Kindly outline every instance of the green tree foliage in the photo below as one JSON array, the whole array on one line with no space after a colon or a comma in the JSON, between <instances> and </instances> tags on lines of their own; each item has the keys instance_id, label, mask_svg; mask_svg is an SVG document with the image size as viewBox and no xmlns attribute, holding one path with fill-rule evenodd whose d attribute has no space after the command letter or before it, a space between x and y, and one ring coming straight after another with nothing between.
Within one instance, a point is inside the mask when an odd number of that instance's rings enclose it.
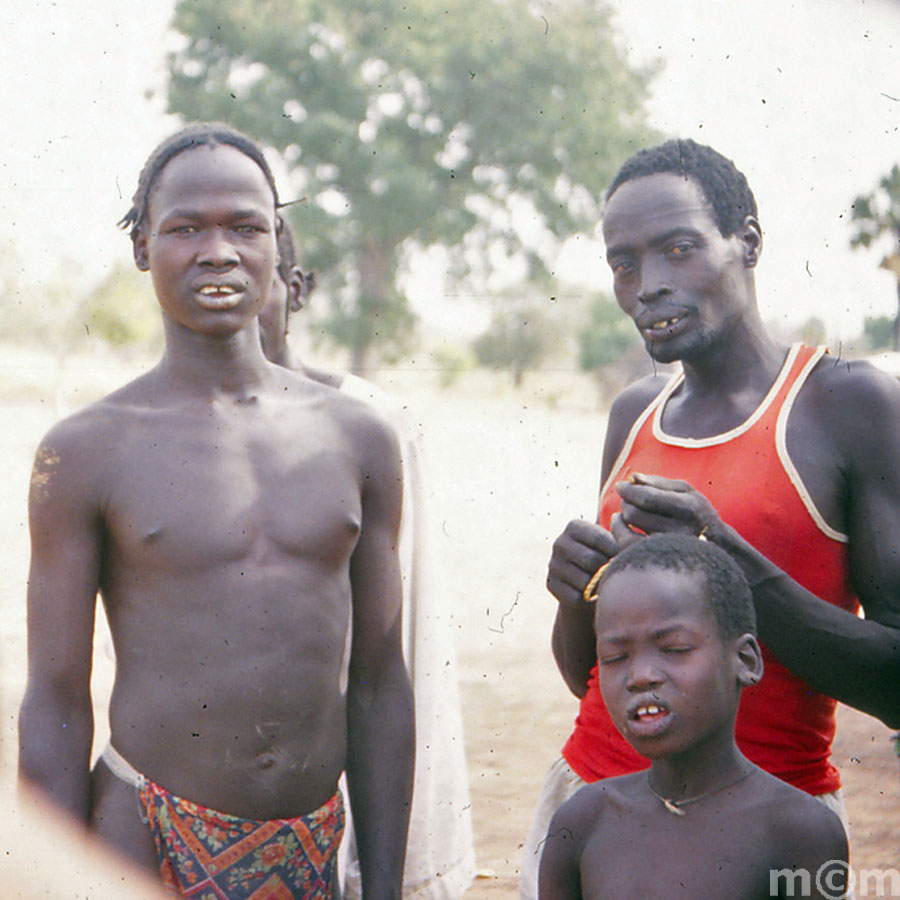
<instances>
[{"instance_id":1,"label":"green tree foliage","mask_svg":"<svg viewBox=\"0 0 900 900\"><path fill-rule=\"evenodd\" d=\"M39 282L26 277L15 243L6 240L0 247L0 338L11 343L37 347L50 351L55 357L63 358L85 334L78 320L78 307L81 301L82 272L76 262L66 259L59 260L53 269L44 272Z\"/></svg>"},{"instance_id":2,"label":"green tree foliage","mask_svg":"<svg viewBox=\"0 0 900 900\"><path fill-rule=\"evenodd\" d=\"M808 345L815 346L827 344L827 331L823 318L816 316L811 316L806 319L798 329L798 339Z\"/></svg>"},{"instance_id":3,"label":"green tree foliage","mask_svg":"<svg viewBox=\"0 0 900 900\"><path fill-rule=\"evenodd\" d=\"M651 72L629 69L611 26L609 10L601 0L562 0L553 4L518 0L272 0L179 0L173 24L185 43L170 59L169 109L188 119L222 119L281 151L299 201L290 210L305 264L316 268L332 305L328 323L332 337L352 351L354 369L361 369L373 347L387 347L408 336L413 323L405 297L396 290L398 270L409 247L440 243L456 249L452 274L460 279L471 271L472 259L500 242L528 257L529 271L538 276L548 268L547 249L523 241L507 215L512 201L557 240L595 226L599 195L622 159L651 137L641 110Z\"/></svg>"},{"instance_id":4,"label":"green tree foliage","mask_svg":"<svg viewBox=\"0 0 900 900\"><path fill-rule=\"evenodd\" d=\"M892 348L895 332L895 321L892 317L883 316L879 317L865 317L863 331L863 338L866 351L871 352Z\"/></svg>"},{"instance_id":5,"label":"green tree foliage","mask_svg":"<svg viewBox=\"0 0 900 900\"><path fill-rule=\"evenodd\" d=\"M484 367L507 370L512 373L515 387L521 386L525 373L538 367L547 354L554 340L553 334L554 330L552 321L533 300L519 300L509 297L496 308L488 328L473 342L472 347L477 362Z\"/></svg>"},{"instance_id":6,"label":"green tree foliage","mask_svg":"<svg viewBox=\"0 0 900 900\"><path fill-rule=\"evenodd\" d=\"M892 349L900 350L900 166L894 165L890 173L880 180L877 189L867 194L858 196L853 202L851 219L856 228L850 242L852 247L869 248L885 235L891 239L888 251L879 265L893 273L897 279L897 293L898 307L893 327Z\"/></svg>"},{"instance_id":7,"label":"green tree foliage","mask_svg":"<svg viewBox=\"0 0 900 900\"><path fill-rule=\"evenodd\" d=\"M162 328L158 306L153 296L148 277L137 270L132 263L117 262L103 282L84 300L80 312L85 331L103 339L112 346L148 349L162 346Z\"/></svg>"},{"instance_id":8,"label":"green tree foliage","mask_svg":"<svg viewBox=\"0 0 900 900\"><path fill-rule=\"evenodd\" d=\"M608 366L615 364L641 342L631 320L622 314L616 303L600 293L593 299L587 310L587 320L578 333L579 357L579 367L584 371L596 373Z\"/></svg>"}]
</instances>

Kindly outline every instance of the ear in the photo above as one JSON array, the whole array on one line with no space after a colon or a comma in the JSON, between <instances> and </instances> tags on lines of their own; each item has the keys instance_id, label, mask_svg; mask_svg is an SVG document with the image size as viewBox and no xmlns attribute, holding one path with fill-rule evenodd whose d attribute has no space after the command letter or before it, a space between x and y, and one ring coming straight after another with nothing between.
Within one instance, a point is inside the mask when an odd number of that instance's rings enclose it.
<instances>
[{"instance_id":1,"label":"ear","mask_svg":"<svg viewBox=\"0 0 900 900\"><path fill-rule=\"evenodd\" d=\"M745 268L755 268L762 252L763 240L761 228L757 219L752 216L747 216L738 231L743 247Z\"/></svg>"},{"instance_id":2,"label":"ear","mask_svg":"<svg viewBox=\"0 0 900 900\"><path fill-rule=\"evenodd\" d=\"M312 292L315 286L316 281L314 272L303 273L299 266L294 266L291 271L288 286L288 300L291 311L296 311L302 308L306 300Z\"/></svg>"},{"instance_id":3,"label":"ear","mask_svg":"<svg viewBox=\"0 0 900 900\"><path fill-rule=\"evenodd\" d=\"M133 239L133 257L137 268L141 271L149 271L149 258L147 237L144 227L140 225Z\"/></svg>"},{"instance_id":4,"label":"ear","mask_svg":"<svg viewBox=\"0 0 900 900\"><path fill-rule=\"evenodd\" d=\"M303 307L306 294L305 287L305 278L299 266L293 266L290 270L287 282L287 299L288 309L294 313Z\"/></svg>"},{"instance_id":5,"label":"ear","mask_svg":"<svg viewBox=\"0 0 900 900\"><path fill-rule=\"evenodd\" d=\"M757 640L752 634L746 633L734 641L734 649L737 681L743 687L752 686L761 680L763 673L763 661L760 646Z\"/></svg>"}]
</instances>

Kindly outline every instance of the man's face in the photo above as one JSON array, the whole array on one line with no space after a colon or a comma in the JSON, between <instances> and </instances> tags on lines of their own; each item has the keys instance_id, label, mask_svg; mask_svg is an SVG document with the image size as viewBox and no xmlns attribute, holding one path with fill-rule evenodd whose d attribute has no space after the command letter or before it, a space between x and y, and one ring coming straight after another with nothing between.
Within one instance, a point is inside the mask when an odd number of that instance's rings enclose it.
<instances>
[{"instance_id":1,"label":"man's face","mask_svg":"<svg viewBox=\"0 0 900 900\"><path fill-rule=\"evenodd\" d=\"M288 287L276 268L271 289L268 297L259 312L260 338L264 353L270 361L278 361L284 352L287 334L288 314Z\"/></svg>"},{"instance_id":2,"label":"man's face","mask_svg":"<svg viewBox=\"0 0 900 900\"><path fill-rule=\"evenodd\" d=\"M724 641L704 595L707 583L699 573L667 570L653 567L640 570L627 568L616 572L602 585L597 601L596 625L600 691L617 728L639 753L650 758L664 757L704 746L710 739L731 740L738 698L736 641Z\"/></svg>"},{"instance_id":3,"label":"man's face","mask_svg":"<svg viewBox=\"0 0 900 900\"><path fill-rule=\"evenodd\" d=\"M721 345L733 328L747 313L756 309L748 270L756 258L758 230L755 220L747 219L749 225L727 239L720 234L709 204L695 180L663 173L637 178L622 184L611 197L602 223L608 262L613 272L615 294L620 307L634 320L651 356L661 362L693 359Z\"/></svg>"},{"instance_id":4,"label":"man's face","mask_svg":"<svg viewBox=\"0 0 900 900\"><path fill-rule=\"evenodd\" d=\"M241 329L256 316L269 294L275 274L276 250L274 196L263 172L253 160L231 146L202 146L180 153L167 163L160 173L150 195L147 219L134 243L137 267L150 270L163 314L192 331L226 335Z\"/></svg>"},{"instance_id":5,"label":"man's face","mask_svg":"<svg viewBox=\"0 0 900 900\"><path fill-rule=\"evenodd\" d=\"M260 337L264 353L270 361L284 363L290 312L299 310L302 306L305 295L305 282L304 275L298 266L293 266L287 274L288 282L284 279L280 267L276 268L270 293L259 314Z\"/></svg>"}]
</instances>

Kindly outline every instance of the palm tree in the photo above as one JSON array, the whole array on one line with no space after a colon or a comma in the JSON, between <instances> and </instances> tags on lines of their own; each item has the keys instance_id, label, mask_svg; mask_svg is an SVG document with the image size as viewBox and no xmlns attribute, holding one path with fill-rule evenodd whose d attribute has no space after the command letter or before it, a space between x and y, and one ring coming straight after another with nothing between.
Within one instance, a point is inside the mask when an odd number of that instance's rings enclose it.
<instances>
[{"instance_id":1,"label":"palm tree","mask_svg":"<svg viewBox=\"0 0 900 900\"><path fill-rule=\"evenodd\" d=\"M893 350L900 350L900 166L894 165L890 173L882 178L876 190L868 194L858 196L854 201L852 207L852 221L856 223L856 231L850 242L851 247L869 247L886 232L893 237L893 250L882 259L880 266L894 273L897 280L898 309L894 320L893 339Z\"/></svg>"}]
</instances>

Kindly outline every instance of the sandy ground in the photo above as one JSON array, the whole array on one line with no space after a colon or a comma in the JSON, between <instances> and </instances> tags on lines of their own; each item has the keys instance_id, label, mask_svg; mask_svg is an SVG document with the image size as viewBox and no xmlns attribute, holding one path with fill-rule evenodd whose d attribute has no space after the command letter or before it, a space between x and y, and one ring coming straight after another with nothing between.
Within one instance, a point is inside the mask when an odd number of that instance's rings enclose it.
<instances>
[{"instance_id":1,"label":"sandy ground","mask_svg":"<svg viewBox=\"0 0 900 900\"><path fill-rule=\"evenodd\" d=\"M500 381L471 375L451 392L437 392L431 374L408 372L382 381L395 395L408 398L409 414L422 425L437 510L449 595L453 600L480 876L465 900L514 900L521 850L541 779L570 731L577 705L558 677L549 650L549 631L555 605L542 586L551 541L569 518L591 515L595 500L604 417L595 411L590 387L558 376L532 376L519 394ZM25 590L28 550L25 503L31 458L39 438L59 415L75 408L129 378L129 368L101 357L70 362L60 379L53 363L42 356L0 348L0 448L7 478L0 484L0 663L2 667L0 773L8 784L14 760L14 721L25 678ZM886 727L866 716L842 707L834 758L843 773L852 829L852 861L857 868L900 867L900 777ZM104 737L102 701L112 663L100 653L95 666L98 706L98 741Z\"/></svg>"}]
</instances>

